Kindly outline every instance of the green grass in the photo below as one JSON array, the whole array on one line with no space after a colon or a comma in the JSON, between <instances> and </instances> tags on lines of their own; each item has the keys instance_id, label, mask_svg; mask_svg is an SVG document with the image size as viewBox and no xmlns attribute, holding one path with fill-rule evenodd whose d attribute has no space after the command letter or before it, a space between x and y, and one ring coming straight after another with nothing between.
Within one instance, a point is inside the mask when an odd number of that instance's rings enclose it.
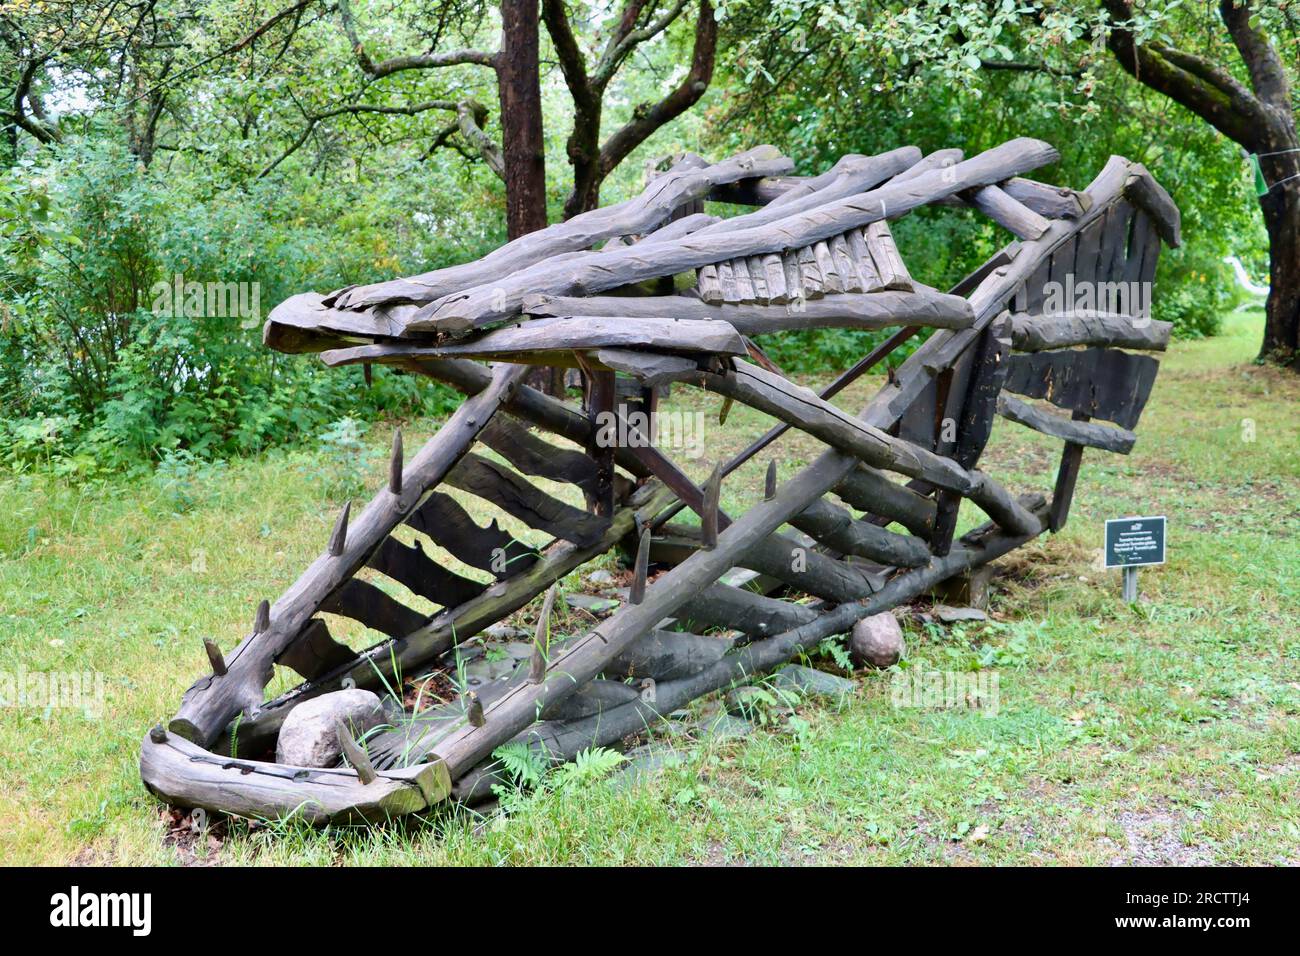
<instances>
[{"instance_id":1,"label":"green grass","mask_svg":"<svg viewBox=\"0 0 1300 956\"><path fill-rule=\"evenodd\" d=\"M861 689L838 709L804 702L795 721L777 721L742 741L687 747L683 761L640 787L584 784L580 800L562 788L510 799L507 816L446 812L370 830L315 832L293 825L230 828L221 842L180 850L165 842L159 804L143 792L136 771L138 743L147 726L172 714L184 687L203 669L202 637L231 648L246 631L258 599L275 597L323 547L343 496L369 494L339 455L275 454L176 479L66 486L39 474L0 483L0 673L96 671L104 676L107 704L98 720L67 709L8 708L0 725L0 858L6 862L395 864L804 862L1104 864L1114 862L1300 863L1300 573L1300 379L1251 364L1262 322L1258 312L1231 316L1219 338L1174 344L1167 356L1129 458L1087 452L1069 526L1003 560L990 623L946 630L909 626L909 664L955 670L994 665L1001 681L999 715L891 707L889 673L858 674ZM1120 602L1118 573L1095 567L1105 517L1163 512L1170 517L1168 565L1141 572L1144 601L1132 609ZM981 465L1019 490L1049 489L1060 445L1002 421ZM723 430L711 423L707 455L686 462L696 477L769 425L763 417L738 406ZM739 513L761 490L766 454L726 481L723 505ZM817 443L792 434L776 448L783 479L817 453ZM381 484L388 426L367 435L366 488ZM718 401L681 393L673 402L714 413ZM844 405L856 408L879 379L856 386ZM407 424L408 447L434 423Z\"/></svg>"}]
</instances>

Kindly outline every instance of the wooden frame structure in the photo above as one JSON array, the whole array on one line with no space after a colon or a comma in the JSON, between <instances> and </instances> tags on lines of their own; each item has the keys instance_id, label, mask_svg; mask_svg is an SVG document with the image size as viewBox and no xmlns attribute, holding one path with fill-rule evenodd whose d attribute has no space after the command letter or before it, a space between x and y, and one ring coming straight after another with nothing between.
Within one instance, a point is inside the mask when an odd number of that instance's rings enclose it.
<instances>
[{"instance_id":1,"label":"wooden frame structure","mask_svg":"<svg viewBox=\"0 0 1300 956\"><path fill-rule=\"evenodd\" d=\"M1179 243L1179 211L1143 167L1114 156L1085 191L1054 187L1022 177L1058 158L1050 144L1019 138L973 157L906 147L876 156L847 156L817 177L791 176L792 162L765 146L714 164L686 155L635 198L517 239L481 260L410 278L288 299L267 320L265 343L284 352L318 352L329 366L380 363L449 383L466 401L409 460L397 436L386 487L357 514L345 507L323 552L276 602L259 604L250 634L227 655L207 641L208 671L187 690L176 717L144 738L140 771L148 788L171 803L251 816L304 812L311 820L372 819L490 793L496 747L520 739L560 760L625 737L694 698L773 669L801 650L1065 524L1084 447L1128 453L1157 368L1171 328L1145 314L1161 243ZM336 769L295 768L225 755L267 752L285 716L296 704L347 685L379 689L415 672L443 666L453 648L546 593L531 658L492 686L399 722L363 743L343 740L347 763ZM669 382L713 392L772 416L778 426L698 486L648 436L620 445L600 440L599 413L622 415L620 434L637 434L629 409L653 412L659 387ZM1000 224L1016 239L946 294L913 278L888 223L924 205L968 207ZM789 381L770 364L756 341L769 332L822 327L898 330L820 395ZM585 634L549 641L548 619L557 580L624 541L636 556L632 586L618 610ZM1018 496L976 466L997 417L1062 440L1063 452L1053 496ZM763 500L738 516L719 511L720 483L789 427L814 435L826 450L781 485L770 467ZM906 340L929 333L859 415L842 410L829 399ZM494 523L481 528L443 486L474 496L553 538L546 548L530 549ZM586 386L582 408L530 388L523 379L536 365L578 369ZM350 617L385 637L359 653L332 638L322 612ZM358 574L367 567L441 607L429 617ZM425 540L494 579L488 584L447 570L418 543ZM540 490L527 475L576 485L588 507L579 509ZM269 701L264 694L276 664L296 670L304 682ZM969 499L990 521L955 540L958 506ZM703 213L704 200L754 205L754 210L724 220ZM1060 304L1059 289L1093 289L1093 301ZM699 528L669 522L684 507L700 514ZM419 534L413 547L393 534L402 524ZM577 444L578 450L546 440L547 432ZM651 562L669 567L650 582Z\"/></svg>"}]
</instances>

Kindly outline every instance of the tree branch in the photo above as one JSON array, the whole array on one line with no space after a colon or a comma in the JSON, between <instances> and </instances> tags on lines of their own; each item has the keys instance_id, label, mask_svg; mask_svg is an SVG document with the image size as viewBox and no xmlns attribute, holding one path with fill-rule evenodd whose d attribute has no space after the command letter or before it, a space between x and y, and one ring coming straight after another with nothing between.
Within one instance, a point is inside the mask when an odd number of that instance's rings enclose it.
<instances>
[{"instance_id":1,"label":"tree branch","mask_svg":"<svg viewBox=\"0 0 1300 956\"><path fill-rule=\"evenodd\" d=\"M634 112L633 118L614 133L601 149L600 165L603 175L612 170L633 150L658 129L694 105L703 95L711 81L715 63L717 38L717 23L710 0L699 0L699 13L697 18L691 68L677 88L653 105L640 105Z\"/></svg>"},{"instance_id":2,"label":"tree branch","mask_svg":"<svg viewBox=\"0 0 1300 956\"><path fill-rule=\"evenodd\" d=\"M367 52L360 38L350 7L350 0L337 0L341 22L359 66L370 78L377 79L402 71L416 69L432 69L456 65L473 64L496 68L498 53L469 49L462 49L443 52L397 56L375 63Z\"/></svg>"},{"instance_id":3,"label":"tree branch","mask_svg":"<svg viewBox=\"0 0 1300 956\"><path fill-rule=\"evenodd\" d=\"M1220 14L1245 64L1256 94L1263 102L1274 109L1285 110L1289 114L1292 108L1289 86L1284 66L1269 40L1261 31L1251 26L1251 0L1220 0Z\"/></svg>"}]
</instances>

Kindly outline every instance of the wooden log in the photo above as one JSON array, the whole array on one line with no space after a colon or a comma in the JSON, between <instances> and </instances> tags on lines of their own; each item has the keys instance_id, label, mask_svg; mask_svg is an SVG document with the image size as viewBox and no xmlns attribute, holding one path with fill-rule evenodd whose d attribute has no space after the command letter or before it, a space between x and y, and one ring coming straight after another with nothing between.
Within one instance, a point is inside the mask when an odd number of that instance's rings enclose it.
<instances>
[{"instance_id":1,"label":"wooden log","mask_svg":"<svg viewBox=\"0 0 1300 956\"><path fill-rule=\"evenodd\" d=\"M1048 351L1014 355L1009 359L1005 390L1028 397L1046 399L1059 407L1085 412L1091 417L1111 421L1129 430L1136 424L1150 394L1159 363L1149 356L1135 355L1114 349L1089 348L1082 350Z\"/></svg>"},{"instance_id":2,"label":"wooden log","mask_svg":"<svg viewBox=\"0 0 1300 956\"><path fill-rule=\"evenodd\" d=\"M734 279L737 287L736 302L750 302L755 301L756 295L749 272L747 260L742 257L730 259Z\"/></svg>"},{"instance_id":3,"label":"wooden log","mask_svg":"<svg viewBox=\"0 0 1300 956\"><path fill-rule=\"evenodd\" d=\"M731 261L724 261L716 265L723 302L733 303L738 301L737 285Z\"/></svg>"},{"instance_id":4,"label":"wooden log","mask_svg":"<svg viewBox=\"0 0 1300 956\"><path fill-rule=\"evenodd\" d=\"M722 289L716 266L712 265L706 265L697 270L697 285L702 301L713 304L721 304L724 300Z\"/></svg>"},{"instance_id":5,"label":"wooden log","mask_svg":"<svg viewBox=\"0 0 1300 956\"><path fill-rule=\"evenodd\" d=\"M621 680L649 677L658 683L687 676L716 662L734 646L735 640L719 636L703 636L689 632L655 629L635 642L611 660L603 672L610 678Z\"/></svg>"},{"instance_id":6,"label":"wooden log","mask_svg":"<svg viewBox=\"0 0 1300 956\"><path fill-rule=\"evenodd\" d=\"M397 816L422 810L447 798L451 788L445 765L436 762L376 773L373 783L363 784L352 770L341 768L307 768L218 756L173 733L156 742L152 735L146 735L141 748L140 776L148 790L175 806L192 807L259 820L276 820L297 817L314 824L368 822L382 822Z\"/></svg>"},{"instance_id":7,"label":"wooden log","mask_svg":"<svg viewBox=\"0 0 1300 956\"><path fill-rule=\"evenodd\" d=\"M1124 186L1125 195L1151 217L1162 239L1169 245L1175 247L1181 245L1181 227L1179 210L1169 195L1142 164L1133 164Z\"/></svg>"},{"instance_id":8,"label":"wooden log","mask_svg":"<svg viewBox=\"0 0 1300 956\"><path fill-rule=\"evenodd\" d=\"M847 293L801 302L798 311L784 306L749 303L712 306L699 300L680 296L629 298L604 296L585 299L569 297L529 296L525 305L530 314L545 315L562 312L575 316L617 313L636 318L668 315L691 321L722 321L743 335L752 336L788 329L835 327L874 329L914 325L941 328L966 328L974 322L974 316L968 302L961 296L947 295L925 287L919 287L910 292L892 291L868 294Z\"/></svg>"},{"instance_id":9,"label":"wooden log","mask_svg":"<svg viewBox=\"0 0 1300 956\"><path fill-rule=\"evenodd\" d=\"M439 329L452 332L478 327L518 314L526 293L589 294L722 261L811 244L889 216L897 217L919 206L968 189L997 182L1057 159L1056 151L1046 143L1019 138L943 170L933 170L900 183L885 186L828 203L768 225L713 232L737 220L726 220L674 243L661 243L647 249L630 248L587 254L449 295L424 306L403 331Z\"/></svg>"},{"instance_id":10,"label":"wooden log","mask_svg":"<svg viewBox=\"0 0 1300 956\"><path fill-rule=\"evenodd\" d=\"M735 373L727 376L701 373L702 384L708 390L730 395L750 406L773 415L870 465L899 472L969 497L999 523L1012 530L1027 530L1033 519L988 475L965 469L948 459L896 438L849 415L809 391L738 360L733 360Z\"/></svg>"},{"instance_id":11,"label":"wooden log","mask_svg":"<svg viewBox=\"0 0 1300 956\"><path fill-rule=\"evenodd\" d=\"M766 305L771 301L767 285L766 270L761 256L756 255L747 257L746 263L753 291L754 301Z\"/></svg>"},{"instance_id":12,"label":"wooden log","mask_svg":"<svg viewBox=\"0 0 1300 956\"><path fill-rule=\"evenodd\" d=\"M1008 395L1004 394L998 397L997 411L1002 417L1044 434L1064 440L1075 445L1095 448L1120 454L1129 454L1136 440L1136 435L1129 430L1068 419L1048 412Z\"/></svg>"},{"instance_id":13,"label":"wooden log","mask_svg":"<svg viewBox=\"0 0 1300 956\"><path fill-rule=\"evenodd\" d=\"M388 486L391 494L400 495L402 490L404 457L402 434L400 429L395 429L390 456Z\"/></svg>"},{"instance_id":14,"label":"wooden log","mask_svg":"<svg viewBox=\"0 0 1300 956\"><path fill-rule=\"evenodd\" d=\"M1015 177L998 185L1006 194L1026 206L1034 212L1050 219L1077 219L1092 206L1092 200L1088 195L1068 188L1055 186L1020 177Z\"/></svg>"},{"instance_id":15,"label":"wooden log","mask_svg":"<svg viewBox=\"0 0 1300 956\"><path fill-rule=\"evenodd\" d=\"M646 528L641 533L638 543L633 572L633 577L629 590L629 604L640 604L644 599L648 573L651 540L652 536L650 529Z\"/></svg>"},{"instance_id":16,"label":"wooden log","mask_svg":"<svg viewBox=\"0 0 1300 956\"><path fill-rule=\"evenodd\" d=\"M447 475L445 483L481 498L533 528L544 531L554 537L584 545L590 544L601 538L608 525L608 520L588 513L551 497L506 466L470 452Z\"/></svg>"},{"instance_id":17,"label":"wooden log","mask_svg":"<svg viewBox=\"0 0 1300 956\"><path fill-rule=\"evenodd\" d=\"M800 274L800 285L804 300L813 300L821 298L825 293L825 283L811 247L805 246L796 251Z\"/></svg>"},{"instance_id":18,"label":"wooden log","mask_svg":"<svg viewBox=\"0 0 1300 956\"><path fill-rule=\"evenodd\" d=\"M793 169L793 164L770 146L761 146L704 168L681 167L650 182L640 196L617 205L591 211L514 240L480 260L404 279L350 288L330 298L342 309L356 309L393 301L426 302L446 294L495 280L561 254L587 249L602 239L645 232L664 222L684 203L705 196L715 187L745 179L781 175Z\"/></svg>"},{"instance_id":19,"label":"wooden log","mask_svg":"<svg viewBox=\"0 0 1300 956\"><path fill-rule=\"evenodd\" d=\"M720 509L719 504L722 475L720 465L716 465L702 489L702 507L700 512L703 547L711 550L717 546L720 523L719 518Z\"/></svg>"},{"instance_id":20,"label":"wooden log","mask_svg":"<svg viewBox=\"0 0 1300 956\"><path fill-rule=\"evenodd\" d=\"M885 290L913 291L914 285L886 222L881 219L867 225L863 232L864 240L878 276L880 287Z\"/></svg>"},{"instance_id":21,"label":"wooden log","mask_svg":"<svg viewBox=\"0 0 1300 956\"><path fill-rule=\"evenodd\" d=\"M337 367L366 362L392 363L414 359L461 357L552 365L572 351L606 348L640 348L673 352L743 355L747 354L739 333L724 321L698 322L673 318L633 318L625 316L583 316L536 319L485 333L472 341L460 340L457 344L434 346L401 343L363 346L326 351L320 355L327 366Z\"/></svg>"},{"instance_id":22,"label":"wooden log","mask_svg":"<svg viewBox=\"0 0 1300 956\"><path fill-rule=\"evenodd\" d=\"M850 471L834 489L835 493L854 508L901 524L914 534L924 539L932 533L935 517L935 504L933 500L916 493L902 484L893 481L881 471L864 466L860 466Z\"/></svg>"},{"instance_id":23,"label":"wooden log","mask_svg":"<svg viewBox=\"0 0 1300 956\"><path fill-rule=\"evenodd\" d=\"M1081 464L1083 445L1067 442L1062 453L1051 501L1048 521L1050 530L1054 533L1063 528L1067 520ZM1086 413L1074 412L1072 418L1076 421L1088 421Z\"/></svg>"},{"instance_id":24,"label":"wooden log","mask_svg":"<svg viewBox=\"0 0 1300 956\"><path fill-rule=\"evenodd\" d=\"M747 589L721 583L717 583L704 589L701 593L684 604L677 612L678 620L693 631L714 628L732 629L753 636L767 636L813 620L818 613L810 607L768 597Z\"/></svg>"},{"instance_id":25,"label":"wooden log","mask_svg":"<svg viewBox=\"0 0 1300 956\"><path fill-rule=\"evenodd\" d=\"M844 280L839 276L835 261L830 252L829 247L825 241L813 242L811 249L821 277L823 290L826 295L831 296L845 291L846 287Z\"/></svg>"},{"instance_id":26,"label":"wooden log","mask_svg":"<svg viewBox=\"0 0 1300 956\"><path fill-rule=\"evenodd\" d=\"M846 292L855 293L861 293L866 291L862 277L844 235L838 235L831 238L828 244L836 271Z\"/></svg>"},{"instance_id":27,"label":"wooden log","mask_svg":"<svg viewBox=\"0 0 1300 956\"><path fill-rule=\"evenodd\" d=\"M949 556L932 560L927 566L897 575L880 592L860 601L845 604L806 623L771 637L736 649L711 666L681 679L657 683L654 702L639 699L582 720L538 724L513 737L555 760L568 759L587 748L607 745L641 728L703 694L722 689L772 670L801 650L812 647L833 634L846 632L856 620L881 612L921 594L940 581L973 567L982 566L1029 540L1034 536L1006 535L987 525L968 536ZM491 793L490 787L495 780L491 766L481 766L464 775L452 787L457 800L473 801ZM1031 510L1042 511L1041 501Z\"/></svg>"},{"instance_id":28,"label":"wooden log","mask_svg":"<svg viewBox=\"0 0 1300 956\"><path fill-rule=\"evenodd\" d=\"M929 550L920 539L887 531L871 523L855 520L848 511L822 498L790 520L790 524L837 552L861 556L888 566L915 567L926 563L930 556Z\"/></svg>"},{"instance_id":29,"label":"wooden log","mask_svg":"<svg viewBox=\"0 0 1300 956\"><path fill-rule=\"evenodd\" d=\"M1143 350L1162 351L1167 347L1172 329L1172 323L1152 320L1140 325L1127 315L1100 311L1072 311L1061 315L1047 316L1019 313L1012 315L1010 332L1013 346L1019 352L1034 352L1078 346L1102 346Z\"/></svg>"},{"instance_id":30,"label":"wooden log","mask_svg":"<svg viewBox=\"0 0 1300 956\"><path fill-rule=\"evenodd\" d=\"M977 209L1021 239L1039 239L1047 229L1048 222L1045 218L1011 196L997 185L989 185L973 191L968 195L968 201Z\"/></svg>"},{"instance_id":31,"label":"wooden log","mask_svg":"<svg viewBox=\"0 0 1300 956\"><path fill-rule=\"evenodd\" d=\"M326 598L354 575L388 534L413 510L419 494L442 479L458 461L525 372L523 366L497 366L490 385L459 408L437 434L415 456L405 474L406 489L400 497L383 492L367 506L350 528L345 555L321 555L277 602L268 617L267 627L245 638L227 658L228 673L222 676L204 675L187 690L180 709L168 728L187 739L209 746L222 733L228 722L242 711L254 715L262 704L263 690L272 675L272 663L302 632L307 622Z\"/></svg>"}]
</instances>

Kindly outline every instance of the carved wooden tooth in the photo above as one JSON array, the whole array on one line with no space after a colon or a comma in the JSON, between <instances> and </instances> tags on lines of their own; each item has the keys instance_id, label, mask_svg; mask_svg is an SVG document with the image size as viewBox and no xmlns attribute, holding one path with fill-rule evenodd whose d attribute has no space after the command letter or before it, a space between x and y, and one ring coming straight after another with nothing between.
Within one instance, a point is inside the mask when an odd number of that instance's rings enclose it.
<instances>
[{"instance_id":1,"label":"carved wooden tooth","mask_svg":"<svg viewBox=\"0 0 1300 956\"><path fill-rule=\"evenodd\" d=\"M629 603L633 605L639 604L644 600L647 582L651 536L650 529L645 529L640 536L634 568L633 577L629 592Z\"/></svg>"},{"instance_id":2,"label":"carved wooden tooth","mask_svg":"<svg viewBox=\"0 0 1300 956\"><path fill-rule=\"evenodd\" d=\"M485 721L484 713L481 702L475 692L470 691L467 696L467 715L470 725L476 728L484 726Z\"/></svg>"},{"instance_id":3,"label":"carved wooden tooth","mask_svg":"<svg viewBox=\"0 0 1300 956\"><path fill-rule=\"evenodd\" d=\"M777 464L775 460L771 460L766 471L764 497L765 500L772 500L775 496L777 488Z\"/></svg>"},{"instance_id":4,"label":"carved wooden tooth","mask_svg":"<svg viewBox=\"0 0 1300 956\"><path fill-rule=\"evenodd\" d=\"M719 424L724 425L734 403L733 399L729 397L724 400L719 411Z\"/></svg>"},{"instance_id":5,"label":"carved wooden tooth","mask_svg":"<svg viewBox=\"0 0 1300 956\"><path fill-rule=\"evenodd\" d=\"M156 744L161 744L166 742L167 738L167 731L163 728L161 724L156 724L150 729L149 734L151 741Z\"/></svg>"},{"instance_id":6,"label":"carved wooden tooth","mask_svg":"<svg viewBox=\"0 0 1300 956\"><path fill-rule=\"evenodd\" d=\"M256 611L253 629L255 634L263 633L270 628L270 602L264 598L259 604Z\"/></svg>"},{"instance_id":7,"label":"carved wooden tooth","mask_svg":"<svg viewBox=\"0 0 1300 956\"><path fill-rule=\"evenodd\" d=\"M343 554L346 546L347 529L350 512L350 500L345 505L339 515L331 535L328 546L328 553L332 556L339 556Z\"/></svg>"},{"instance_id":8,"label":"carved wooden tooth","mask_svg":"<svg viewBox=\"0 0 1300 956\"><path fill-rule=\"evenodd\" d=\"M549 587L545 595L540 615L535 629L533 650L530 661L529 682L534 684L541 683L545 678L550 631L549 627L550 619L558 591L558 581Z\"/></svg>"},{"instance_id":9,"label":"carved wooden tooth","mask_svg":"<svg viewBox=\"0 0 1300 956\"><path fill-rule=\"evenodd\" d=\"M404 461L403 443L401 430L397 429L394 433L390 462L388 484L390 492L395 495L399 495L402 490L403 467Z\"/></svg>"},{"instance_id":10,"label":"carved wooden tooth","mask_svg":"<svg viewBox=\"0 0 1300 956\"><path fill-rule=\"evenodd\" d=\"M716 547L718 536L718 518L721 475L721 465L716 465L704 487L702 507L703 513L701 517L704 547L710 550Z\"/></svg>"},{"instance_id":11,"label":"carved wooden tooth","mask_svg":"<svg viewBox=\"0 0 1300 956\"><path fill-rule=\"evenodd\" d=\"M335 718L334 727L340 747L348 762L356 772L363 785L369 785L377 779L377 774L367 754L354 740L350 732L340 719Z\"/></svg>"},{"instance_id":12,"label":"carved wooden tooth","mask_svg":"<svg viewBox=\"0 0 1300 956\"><path fill-rule=\"evenodd\" d=\"M216 643L209 639L204 639L203 644L210 664L215 675L220 676L224 676L227 672L227 668L220 650Z\"/></svg>"}]
</instances>

